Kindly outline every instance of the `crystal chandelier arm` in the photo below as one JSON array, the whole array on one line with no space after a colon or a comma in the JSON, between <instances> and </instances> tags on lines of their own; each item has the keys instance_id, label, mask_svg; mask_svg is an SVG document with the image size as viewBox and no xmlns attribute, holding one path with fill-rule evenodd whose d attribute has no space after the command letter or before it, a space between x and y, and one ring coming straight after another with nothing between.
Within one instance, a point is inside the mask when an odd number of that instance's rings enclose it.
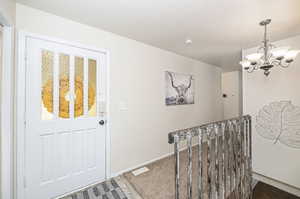
<instances>
[{"instance_id":1,"label":"crystal chandelier arm","mask_svg":"<svg viewBox=\"0 0 300 199\"><path fill-rule=\"evenodd\" d=\"M249 69L245 70L249 73L251 73L255 70L254 67L249 67Z\"/></svg>"},{"instance_id":2,"label":"crystal chandelier arm","mask_svg":"<svg viewBox=\"0 0 300 199\"><path fill-rule=\"evenodd\" d=\"M258 68L258 64L254 64L256 65L252 65L247 68L245 68L248 73L252 73L253 71L258 70L259 66Z\"/></svg>"},{"instance_id":3,"label":"crystal chandelier arm","mask_svg":"<svg viewBox=\"0 0 300 199\"><path fill-rule=\"evenodd\" d=\"M283 68L288 68L291 62L285 62L287 61L283 59L282 61L281 59L279 66L281 66Z\"/></svg>"},{"instance_id":4,"label":"crystal chandelier arm","mask_svg":"<svg viewBox=\"0 0 300 199\"><path fill-rule=\"evenodd\" d=\"M282 60L274 60L270 63L275 66L279 66L283 68L285 68L289 67L290 63L286 62L283 58Z\"/></svg>"},{"instance_id":5,"label":"crystal chandelier arm","mask_svg":"<svg viewBox=\"0 0 300 199\"><path fill-rule=\"evenodd\" d=\"M279 66L281 62L280 60L274 59L270 64L275 66Z\"/></svg>"}]
</instances>

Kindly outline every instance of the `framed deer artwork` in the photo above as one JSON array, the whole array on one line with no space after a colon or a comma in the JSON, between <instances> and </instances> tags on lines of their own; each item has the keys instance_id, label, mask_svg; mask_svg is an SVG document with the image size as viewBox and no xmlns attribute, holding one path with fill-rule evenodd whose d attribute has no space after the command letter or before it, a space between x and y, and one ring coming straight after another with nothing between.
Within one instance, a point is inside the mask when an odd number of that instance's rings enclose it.
<instances>
[{"instance_id":1,"label":"framed deer artwork","mask_svg":"<svg viewBox=\"0 0 300 199\"><path fill-rule=\"evenodd\" d=\"M190 104L194 104L194 80L192 75L182 74L167 71L166 70L165 75L166 96L165 99L166 105L179 105Z\"/></svg>"}]
</instances>

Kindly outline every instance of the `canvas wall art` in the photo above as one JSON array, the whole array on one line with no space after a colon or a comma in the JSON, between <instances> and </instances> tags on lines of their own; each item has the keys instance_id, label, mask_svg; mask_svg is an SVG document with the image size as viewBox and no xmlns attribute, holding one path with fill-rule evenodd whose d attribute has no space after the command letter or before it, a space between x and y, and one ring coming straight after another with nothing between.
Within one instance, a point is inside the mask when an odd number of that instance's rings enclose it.
<instances>
[{"instance_id":1,"label":"canvas wall art","mask_svg":"<svg viewBox=\"0 0 300 199\"><path fill-rule=\"evenodd\" d=\"M166 105L179 105L190 104L194 104L194 79L192 75L182 74L166 71L165 74L166 97L165 99Z\"/></svg>"}]
</instances>

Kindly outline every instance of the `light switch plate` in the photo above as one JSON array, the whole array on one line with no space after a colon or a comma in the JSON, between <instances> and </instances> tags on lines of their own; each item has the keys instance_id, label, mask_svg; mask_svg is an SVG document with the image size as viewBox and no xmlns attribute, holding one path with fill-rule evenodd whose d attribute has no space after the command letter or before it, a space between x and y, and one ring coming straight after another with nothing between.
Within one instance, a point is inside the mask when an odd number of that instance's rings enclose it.
<instances>
[{"instance_id":1,"label":"light switch plate","mask_svg":"<svg viewBox=\"0 0 300 199\"><path fill-rule=\"evenodd\" d=\"M128 104L126 102L122 101L119 103L119 108L121 111L125 111L128 110Z\"/></svg>"}]
</instances>

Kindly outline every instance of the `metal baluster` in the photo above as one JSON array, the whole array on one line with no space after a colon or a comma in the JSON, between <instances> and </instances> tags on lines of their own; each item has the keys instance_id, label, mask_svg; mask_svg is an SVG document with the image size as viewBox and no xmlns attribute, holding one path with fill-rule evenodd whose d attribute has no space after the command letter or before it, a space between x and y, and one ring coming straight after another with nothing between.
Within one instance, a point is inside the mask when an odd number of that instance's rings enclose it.
<instances>
[{"instance_id":1,"label":"metal baluster","mask_svg":"<svg viewBox=\"0 0 300 199\"><path fill-rule=\"evenodd\" d=\"M238 180L239 194L239 198L242 198L242 186L241 182L242 184L241 178L242 180L242 168L241 170L242 166L242 142L241 138L242 140L241 134L242 128L241 130L242 126L242 122L240 120L238 123L237 129L238 127L237 131L237 135L238 149Z\"/></svg>"},{"instance_id":2,"label":"metal baluster","mask_svg":"<svg viewBox=\"0 0 300 199\"><path fill-rule=\"evenodd\" d=\"M249 141L249 166L248 170L249 176L249 181L250 197L248 198L252 199L253 195L252 184L252 123L251 118L248 118L247 121L248 121Z\"/></svg>"},{"instance_id":3,"label":"metal baluster","mask_svg":"<svg viewBox=\"0 0 300 199\"><path fill-rule=\"evenodd\" d=\"M219 154L220 150L219 145L219 136L220 138L219 131L219 125L217 124L214 125L215 137L215 166L216 164L215 169L216 174L215 177L215 181L216 189L215 198L217 199L221 197L219 197L220 195L220 182L219 184L220 178L220 171L219 167L220 169Z\"/></svg>"},{"instance_id":4,"label":"metal baluster","mask_svg":"<svg viewBox=\"0 0 300 199\"><path fill-rule=\"evenodd\" d=\"M236 158L235 143L236 145L235 140L235 133L236 135L235 126L235 121L234 119L231 123L231 139L232 155L232 196L233 194L235 198L237 198L236 185Z\"/></svg>"},{"instance_id":5,"label":"metal baluster","mask_svg":"<svg viewBox=\"0 0 300 199\"><path fill-rule=\"evenodd\" d=\"M234 144L235 146L234 137L235 132L234 129L234 121L231 121L230 124L230 139L231 145L230 143L231 150L230 155L231 153L231 195L232 195L236 198L236 194L235 177L235 161L236 163L235 156L235 151Z\"/></svg>"},{"instance_id":6,"label":"metal baluster","mask_svg":"<svg viewBox=\"0 0 300 199\"><path fill-rule=\"evenodd\" d=\"M209 139L208 137L210 144L210 148L209 152L210 162L209 170L210 176L210 199L215 199L216 195L216 163L216 150L215 152L216 137L214 127L210 127L212 128L209 128Z\"/></svg>"},{"instance_id":7,"label":"metal baluster","mask_svg":"<svg viewBox=\"0 0 300 199\"><path fill-rule=\"evenodd\" d=\"M218 134L217 132L218 141L217 145L218 149L217 155L218 161L218 182L219 186L218 193L218 199L225 199L224 196L223 192L224 192L223 172L224 163L223 160L223 137L222 133L223 133L222 129L222 124L219 124L218 127Z\"/></svg>"},{"instance_id":8,"label":"metal baluster","mask_svg":"<svg viewBox=\"0 0 300 199\"><path fill-rule=\"evenodd\" d=\"M249 121L245 120L245 129L244 140L245 138L244 143L244 155L245 159L244 162L245 160L244 169L244 187L245 195L243 195L247 198L249 197L248 192L248 184L247 175L248 167L247 169L248 165L248 142L247 144L248 140L248 122Z\"/></svg>"},{"instance_id":9,"label":"metal baluster","mask_svg":"<svg viewBox=\"0 0 300 199\"><path fill-rule=\"evenodd\" d=\"M234 120L233 123L233 132L232 136L233 144L233 148L234 166L234 193L236 198L240 197L238 196L239 192L238 175L239 175L238 170L239 165L238 164L239 159L238 158L238 145L237 132L238 134L237 125L238 120Z\"/></svg>"},{"instance_id":10,"label":"metal baluster","mask_svg":"<svg viewBox=\"0 0 300 199\"><path fill-rule=\"evenodd\" d=\"M175 163L175 199L179 199L179 185L180 181L179 176L180 178L179 171L179 146L177 145L179 145L178 141L179 143L179 138L176 134L174 137L174 147Z\"/></svg>"},{"instance_id":11,"label":"metal baluster","mask_svg":"<svg viewBox=\"0 0 300 199\"><path fill-rule=\"evenodd\" d=\"M229 133L228 137L229 147L229 174L230 190L230 195L233 195L234 185L233 168L234 163L233 156L233 146L232 133L233 135L232 128L232 123L233 122L229 121L229 129L228 133Z\"/></svg>"},{"instance_id":12,"label":"metal baluster","mask_svg":"<svg viewBox=\"0 0 300 199\"><path fill-rule=\"evenodd\" d=\"M241 170L242 174L241 174L242 176L241 181L242 187L241 185L242 189L242 195L243 197L241 198L245 198L246 194L245 184L246 186L245 179L245 168L246 160L245 143L246 126L246 120L243 120L243 124L241 134L241 140L242 144L241 148L242 152L242 161Z\"/></svg>"},{"instance_id":13,"label":"metal baluster","mask_svg":"<svg viewBox=\"0 0 300 199\"><path fill-rule=\"evenodd\" d=\"M238 196L240 196L237 198L243 198L242 193L242 174L241 170L242 164L242 149L241 132L242 122L239 120L237 128L237 134L238 150L238 182L239 192Z\"/></svg>"},{"instance_id":14,"label":"metal baluster","mask_svg":"<svg viewBox=\"0 0 300 199\"><path fill-rule=\"evenodd\" d=\"M227 150L228 151L227 162L228 166L227 164L227 173L228 181L227 179L228 183L227 182L228 186L228 189L229 193L227 194L231 194L232 190L232 172L231 168L232 164L232 150L230 149L232 149L231 145L232 147L231 138L231 123L230 121L226 122L228 123L228 127L226 133Z\"/></svg>"},{"instance_id":15,"label":"metal baluster","mask_svg":"<svg viewBox=\"0 0 300 199\"><path fill-rule=\"evenodd\" d=\"M209 177L208 173L209 167L209 159L208 155L209 147L208 142L207 133L206 129L202 129L203 139L203 162L202 166L203 172L203 191L204 199L209 199Z\"/></svg>"},{"instance_id":16,"label":"metal baluster","mask_svg":"<svg viewBox=\"0 0 300 199\"><path fill-rule=\"evenodd\" d=\"M187 140L188 154L188 169L187 167L188 172L187 187L187 193L188 199L192 199L192 136L190 131L187 136Z\"/></svg>"},{"instance_id":17,"label":"metal baluster","mask_svg":"<svg viewBox=\"0 0 300 199\"><path fill-rule=\"evenodd\" d=\"M235 179L234 174L234 162L235 164L234 155L234 142L233 138L234 134L233 125L233 121L230 121L229 126L229 140L230 146L229 144L230 153L229 151L230 157L230 168L229 166L230 170L230 189L231 195L234 195L235 184L234 179Z\"/></svg>"},{"instance_id":18,"label":"metal baluster","mask_svg":"<svg viewBox=\"0 0 300 199\"><path fill-rule=\"evenodd\" d=\"M236 165L235 176L236 174L235 179L235 183L237 195L238 198L239 196L240 191L239 182L239 166L240 168L239 159L240 161L239 156L240 156L239 153L239 148L240 146L238 137L239 135L238 136L239 130L239 124L237 119L235 122L235 137L234 135L235 141L235 161Z\"/></svg>"},{"instance_id":19,"label":"metal baluster","mask_svg":"<svg viewBox=\"0 0 300 199\"><path fill-rule=\"evenodd\" d=\"M229 187L230 195L232 195L233 187L234 189L233 180L233 149L232 144L233 146L232 139L232 122L230 121L228 121L229 126L228 127L228 141L229 145L228 143L229 159L228 157L229 162L228 166L229 170L228 172L229 176Z\"/></svg>"},{"instance_id":20,"label":"metal baluster","mask_svg":"<svg viewBox=\"0 0 300 199\"><path fill-rule=\"evenodd\" d=\"M227 181L228 175L228 149L227 134L227 130L228 126L227 123L224 123L223 130L223 152L224 150L223 161L224 165L223 172L224 176L223 174L224 186L224 198L227 198L228 192L228 183L227 185L228 179Z\"/></svg>"},{"instance_id":21,"label":"metal baluster","mask_svg":"<svg viewBox=\"0 0 300 199\"><path fill-rule=\"evenodd\" d=\"M198 130L198 199L202 199L203 197L202 182L203 178L202 173L202 149L203 143L202 145L203 138L203 134L201 129L200 128L196 130Z\"/></svg>"},{"instance_id":22,"label":"metal baluster","mask_svg":"<svg viewBox=\"0 0 300 199\"><path fill-rule=\"evenodd\" d=\"M250 186L249 185L250 180L249 179L249 168L250 164L249 157L249 122L250 121L246 120L246 137L245 135L246 141L245 140L246 150L246 158L245 177L246 182L245 186L246 192L246 196L248 197L250 196L251 188L249 191Z\"/></svg>"}]
</instances>

